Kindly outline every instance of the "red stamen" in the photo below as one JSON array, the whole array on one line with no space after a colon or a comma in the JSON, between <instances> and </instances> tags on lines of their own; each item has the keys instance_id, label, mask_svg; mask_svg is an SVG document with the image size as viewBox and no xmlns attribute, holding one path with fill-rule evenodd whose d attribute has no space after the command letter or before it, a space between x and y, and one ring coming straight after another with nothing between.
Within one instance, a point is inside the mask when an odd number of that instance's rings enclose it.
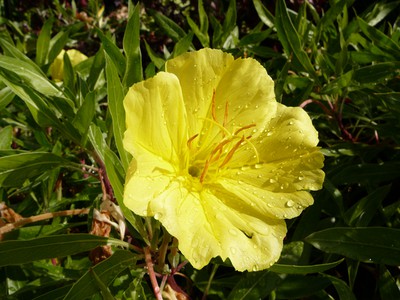
<instances>
[{"instance_id":1,"label":"red stamen","mask_svg":"<svg viewBox=\"0 0 400 300\"><path fill-rule=\"evenodd\" d=\"M254 124L252 124L245 126L244 126L240 128L234 132L234 135L236 135L240 132L246 129L248 129L256 126L256 124L252 123Z\"/></svg>"},{"instance_id":2,"label":"red stamen","mask_svg":"<svg viewBox=\"0 0 400 300\"><path fill-rule=\"evenodd\" d=\"M219 167L221 168L227 164L231 159L233 156L235 152L240 146L245 139L244 135L234 146L229 152L226 156L224 160L220 166Z\"/></svg>"},{"instance_id":3,"label":"red stamen","mask_svg":"<svg viewBox=\"0 0 400 300\"><path fill-rule=\"evenodd\" d=\"M213 120L217 122L216 114L216 110L215 95L216 91L215 93L215 89L213 90L212 101L212 114Z\"/></svg>"}]
</instances>

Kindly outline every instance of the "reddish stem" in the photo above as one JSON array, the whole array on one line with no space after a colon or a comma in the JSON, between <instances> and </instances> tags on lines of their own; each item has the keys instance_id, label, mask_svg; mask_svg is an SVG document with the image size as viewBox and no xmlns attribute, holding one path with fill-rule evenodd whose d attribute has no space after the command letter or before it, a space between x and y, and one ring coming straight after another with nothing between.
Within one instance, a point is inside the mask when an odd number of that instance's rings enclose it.
<instances>
[{"instance_id":1,"label":"reddish stem","mask_svg":"<svg viewBox=\"0 0 400 300\"><path fill-rule=\"evenodd\" d=\"M162 300L162 296L161 291L158 284L156 277L156 275L154 271L152 258L151 254L150 247L145 247L144 250L145 256L145 260L148 272L153 289L154 294L157 300Z\"/></svg>"}]
</instances>

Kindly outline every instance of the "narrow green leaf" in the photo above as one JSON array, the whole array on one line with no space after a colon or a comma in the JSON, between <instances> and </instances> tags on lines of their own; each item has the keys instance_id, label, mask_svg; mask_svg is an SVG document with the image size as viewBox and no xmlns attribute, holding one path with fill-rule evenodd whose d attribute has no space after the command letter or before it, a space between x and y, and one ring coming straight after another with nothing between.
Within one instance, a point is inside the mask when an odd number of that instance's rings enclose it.
<instances>
[{"instance_id":1,"label":"narrow green leaf","mask_svg":"<svg viewBox=\"0 0 400 300\"><path fill-rule=\"evenodd\" d=\"M65 51L63 58L64 67L63 68L63 79L64 87L68 88L71 93L75 94L75 72L72 65L69 57L67 53Z\"/></svg>"},{"instance_id":2,"label":"narrow green leaf","mask_svg":"<svg viewBox=\"0 0 400 300\"><path fill-rule=\"evenodd\" d=\"M400 299L400 290L396 283L396 279L392 276L390 272L385 266L381 265L380 268L380 274L378 282L380 297L381 295L381 299Z\"/></svg>"},{"instance_id":3,"label":"narrow green leaf","mask_svg":"<svg viewBox=\"0 0 400 300\"><path fill-rule=\"evenodd\" d=\"M275 18L271 12L264 6L261 0L253 0L253 3L259 17L262 22L270 28L274 27L275 22Z\"/></svg>"},{"instance_id":4,"label":"narrow green leaf","mask_svg":"<svg viewBox=\"0 0 400 300\"><path fill-rule=\"evenodd\" d=\"M336 277L324 274L324 277L328 278L331 281L337 292L340 300L356 300L356 298L354 294L352 292L349 286L342 280Z\"/></svg>"},{"instance_id":5,"label":"narrow green leaf","mask_svg":"<svg viewBox=\"0 0 400 300\"><path fill-rule=\"evenodd\" d=\"M11 88L11 90L23 100L27 106L36 122L41 126L45 127L49 126L53 127L57 129L67 138L79 144L80 140L80 136L73 126L69 126L63 123L59 120L54 112L49 107L49 103L41 96L36 92L29 87L20 83L15 83L18 81L12 73L6 72L0 68L0 79ZM57 101L61 100L66 101L68 100L64 98L52 97Z\"/></svg>"},{"instance_id":6,"label":"narrow green leaf","mask_svg":"<svg viewBox=\"0 0 400 300\"><path fill-rule=\"evenodd\" d=\"M89 76L87 80L89 90L91 91L93 90L103 71L105 66L104 49L101 47L94 57L93 63L92 64L90 70Z\"/></svg>"},{"instance_id":7,"label":"narrow green leaf","mask_svg":"<svg viewBox=\"0 0 400 300\"><path fill-rule=\"evenodd\" d=\"M400 230L398 229L379 227L362 227L358 228L332 228L316 232L308 236L305 240L323 252L340 254L347 257L362 261L380 263L391 265L400 265Z\"/></svg>"},{"instance_id":8,"label":"narrow green leaf","mask_svg":"<svg viewBox=\"0 0 400 300\"><path fill-rule=\"evenodd\" d=\"M298 33L289 16L287 8L284 0L278 0L276 5L275 24L279 40L282 44L286 52L289 57L293 55L293 59L296 64L302 67L305 72L309 73L314 80L318 80L315 70L309 58L304 50Z\"/></svg>"},{"instance_id":9,"label":"narrow green leaf","mask_svg":"<svg viewBox=\"0 0 400 300\"><path fill-rule=\"evenodd\" d=\"M97 277L107 287L115 278L119 274L124 270L135 265L136 261L135 255L128 251L118 250L112 256L98 264L92 268L81 277L72 287L68 293L63 300L75 300L85 299L101 291L93 275L93 272Z\"/></svg>"},{"instance_id":10,"label":"narrow green leaf","mask_svg":"<svg viewBox=\"0 0 400 300\"><path fill-rule=\"evenodd\" d=\"M123 80L123 86L125 90L127 89L135 83L141 81L143 77L142 59L140 47L140 5L138 4L134 7L133 11L128 20L123 40L123 47L127 61L126 68Z\"/></svg>"},{"instance_id":11,"label":"narrow green leaf","mask_svg":"<svg viewBox=\"0 0 400 300\"><path fill-rule=\"evenodd\" d=\"M275 264L269 268L269 271L277 273L290 274L306 274L323 272L327 270L331 269L337 266L343 262L343 258L341 260L329 263L314 265L293 265L279 264Z\"/></svg>"},{"instance_id":12,"label":"narrow green leaf","mask_svg":"<svg viewBox=\"0 0 400 300\"><path fill-rule=\"evenodd\" d=\"M384 81L395 77L400 74L400 62L392 61L393 62L376 63L372 65L359 68L354 71L354 80L361 84L370 83L375 84L379 82L384 82Z\"/></svg>"},{"instance_id":13,"label":"narrow green leaf","mask_svg":"<svg viewBox=\"0 0 400 300\"><path fill-rule=\"evenodd\" d=\"M51 40L51 31L54 20L53 16L52 18L47 19L42 28L37 40L36 49L36 63L40 66L42 66L46 61L47 56L49 48L50 38Z\"/></svg>"},{"instance_id":14,"label":"narrow green leaf","mask_svg":"<svg viewBox=\"0 0 400 300\"><path fill-rule=\"evenodd\" d=\"M7 126L5 127L0 129L0 150L6 150L11 149L11 146L13 138L13 130L12 126Z\"/></svg>"},{"instance_id":15,"label":"narrow green leaf","mask_svg":"<svg viewBox=\"0 0 400 300\"><path fill-rule=\"evenodd\" d=\"M266 271L259 272L254 272L244 273L240 280L234 287L231 291L227 299L230 300L258 299L263 299L276 288L281 279L277 274Z\"/></svg>"},{"instance_id":16,"label":"narrow green leaf","mask_svg":"<svg viewBox=\"0 0 400 300\"><path fill-rule=\"evenodd\" d=\"M88 234L68 234L64 235L61 235L42 237L30 240L4 241L0 244L0 266L15 265L28 263L36 260L67 256L90 250L99 246L108 244L112 239Z\"/></svg>"},{"instance_id":17,"label":"narrow green leaf","mask_svg":"<svg viewBox=\"0 0 400 300\"><path fill-rule=\"evenodd\" d=\"M61 51L64 48L68 41L70 33L70 30L65 30L67 31L62 31L58 33L51 39L50 43L50 47L48 52L47 63L52 63Z\"/></svg>"},{"instance_id":18,"label":"narrow green leaf","mask_svg":"<svg viewBox=\"0 0 400 300\"><path fill-rule=\"evenodd\" d=\"M105 56L106 60L106 73L107 83L108 103L113 123L113 130L115 141L121 160L124 170L127 170L130 160L130 156L128 152L124 150L123 143L123 137L125 130L125 111L123 105L124 94L122 85L120 81L116 67L111 58L106 52Z\"/></svg>"},{"instance_id":19,"label":"narrow green leaf","mask_svg":"<svg viewBox=\"0 0 400 300\"><path fill-rule=\"evenodd\" d=\"M364 163L355 165L345 166L330 179L334 185L359 183L366 184L376 183L393 180L400 177L400 161L392 161L389 163L382 163L378 164L370 163Z\"/></svg>"},{"instance_id":20,"label":"narrow green leaf","mask_svg":"<svg viewBox=\"0 0 400 300\"><path fill-rule=\"evenodd\" d=\"M291 275L287 275L285 278L277 288L276 291L276 299L303 299L315 294L320 291L324 289L332 283L329 280L319 275L317 276L313 276Z\"/></svg>"},{"instance_id":21,"label":"narrow green leaf","mask_svg":"<svg viewBox=\"0 0 400 300\"><path fill-rule=\"evenodd\" d=\"M377 189L372 192L367 196L358 201L355 205L346 212L345 217L346 222L351 226L361 227L368 226L370 222L376 213L380 206L383 201L390 191L392 185L387 185Z\"/></svg>"},{"instance_id":22,"label":"narrow green leaf","mask_svg":"<svg viewBox=\"0 0 400 300\"><path fill-rule=\"evenodd\" d=\"M54 154L45 152L31 152L27 153L17 154L3 157L0 157L0 187L13 187L20 186L28 179L38 176L47 171L60 166L66 166L70 164L68 161Z\"/></svg>"},{"instance_id":23,"label":"narrow green leaf","mask_svg":"<svg viewBox=\"0 0 400 300\"><path fill-rule=\"evenodd\" d=\"M12 90L8 87L6 87L0 90L0 111L1 111L14 99L15 95Z\"/></svg>"},{"instance_id":24,"label":"narrow green leaf","mask_svg":"<svg viewBox=\"0 0 400 300\"><path fill-rule=\"evenodd\" d=\"M358 17L357 20L360 27L363 33L375 44L383 50L384 50L398 60L400 57L400 46L397 44L389 37L379 30L369 25L365 21Z\"/></svg>"},{"instance_id":25,"label":"narrow green leaf","mask_svg":"<svg viewBox=\"0 0 400 300\"><path fill-rule=\"evenodd\" d=\"M142 219L126 207L123 200L123 188L125 180L125 174L121 174L122 168L119 160L116 156L115 153L108 149L106 149L105 154L105 158L104 163L105 163L107 175L113 188L114 194L117 200L119 206L124 216L127 220L135 229L141 236L147 244L150 244L146 237L148 236L144 227Z\"/></svg>"},{"instance_id":26,"label":"narrow green leaf","mask_svg":"<svg viewBox=\"0 0 400 300\"><path fill-rule=\"evenodd\" d=\"M188 14L187 19L188 24L193 32L199 40L203 47L209 47L209 38L208 34L204 34L200 29L196 23L191 19L189 15Z\"/></svg>"},{"instance_id":27,"label":"narrow green leaf","mask_svg":"<svg viewBox=\"0 0 400 300\"><path fill-rule=\"evenodd\" d=\"M229 5L224 18L224 21L222 25L222 38L221 42L225 44L226 39L229 37L236 26L237 15L236 6L236 0L230 0Z\"/></svg>"},{"instance_id":28,"label":"narrow green leaf","mask_svg":"<svg viewBox=\"0 0 400 300\"><path fill-rule=\"evenodd\" d=\"M78 130L81 134L82 138L83 138L82 145L84 145L87 138L87 133L89 129L89 127L95 114L96 102L95 96L95 92L89 92L86 96L84 101L82 105L79 109L72 123Z\"/></svg>"},{"instance_id":29,"label":"narrow green leaf","mask_svg":"<svg viewBox=\"0 0 400 300\"><path fill-rule=\"evenodd\" d=\"M187 52L189 49L191 45L193 37L193 32L190 32L178 42L175 45L172 56L175 57Z\"/></svg>"},{"instance_id":30,"label":"narrow green leaf","mask_svg":"<svg viewBox=\"0 0 400 300\"><path fill-rule=\"evenodd\" d=\"M126 60L120 50L115 44L112 40L105 35L98 29L96 31L100 38L102 42L102 45L105 51L109 57L114 63L116 69L121 77L125 75L124 74L126 69Z\"/></svg>"},{"instance_id":31,"label":"narrow green leaf","mask_svg":"<svg viewBox=\"0 0 400 300\"><path fill-rule=\"evenodd\" d=\"M147 53L149 56L151 60L158 69L162 69L165 63L165 61L164 59L159 57L151 48L145 40L145 45Z\"/></svg>"},{"instance_id":32,"label":"narrow green leaf","mask_svg":"<svg viewBox=\"0 0 400 300\"><path fill-rule=\"evenodd\" d=\"M150 14L154 17L154 19L160 27L160 28L164 30L169 37L175 42L177 42L186 35L185 31L177 24L172 20L159 12L153 10L149 10Z\"/></svg>"},{"instance_id":33,"label":"narrow green leaf","mask_svg":"<svg viewBox=\"0 0 400 300\"><path fill-rule=\"evenodd\" d=\"M17 58L1 55L0 56L0 68L4 69L7 72L11 72L15 74L23 83L28 85L34 89L45 95L50 96L62 96L62 92L54 85L49 81L45 75L30 64L24 62Z\"/></svg>"}]
</instances>

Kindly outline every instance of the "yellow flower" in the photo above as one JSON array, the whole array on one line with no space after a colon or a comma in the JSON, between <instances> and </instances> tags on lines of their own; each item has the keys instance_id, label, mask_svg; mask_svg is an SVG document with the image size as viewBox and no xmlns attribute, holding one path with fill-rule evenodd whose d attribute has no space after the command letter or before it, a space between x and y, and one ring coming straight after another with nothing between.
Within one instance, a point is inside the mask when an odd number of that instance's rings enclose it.
<instances>
[{"instance_id":1,"label":"yellow flower","mask_svg":"<svg viewBox=\"0 0 400 300\"><path fill-rule=\"evenodd\" d=\"M58 56L56 58L50 67L50 71L52 79L56 81L62 81L64 76L64 62L63 58L65 53L66 52L71 62L72 66L74 66L87 59L88 57L79 51L74 49L71 49L66 51L62 50Z\"/></svg>"},{"instance_id":2,"label":"yellow flower","mask_svg":"<svg viewBox=\"0 0 400 300\"><path fill-rule=\"evenodd\" d=\"M254 59L234 59L231 55L218 50L204 49L180 56L167 62L165 70L154 77L131 87L124 101L127 128L124 139L124 146L135 158L128 171L124 194L124 203L135 213L142 216L155 216L169 232L179 240L179 249L195 268L201 268L209 263L211 258L219 256L224 260L229 258L235 269L253 271L269 268L280 256L286 231L285 219L297 216L314 201L308 190L320 190L324 178L323 167L323 156L317 147L318 137L309 117L301 108L291 108L276 102L274 94L274 84L264 68Z\"/></svg>"}]
</instances>

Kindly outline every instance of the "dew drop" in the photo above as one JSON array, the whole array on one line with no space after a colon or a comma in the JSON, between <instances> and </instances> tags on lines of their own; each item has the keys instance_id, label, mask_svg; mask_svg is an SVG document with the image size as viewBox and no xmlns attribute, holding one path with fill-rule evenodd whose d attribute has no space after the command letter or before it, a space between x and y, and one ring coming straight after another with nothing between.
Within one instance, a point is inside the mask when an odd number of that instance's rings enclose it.
<instances>
[{"instance_id":1,"label":"dew drop","mask_svg":"<svg viewBox=\"0 0 400 300\"><path fill-rule=\"evenodd\" d=\"M255 164L254 167L256 169L261 169L263 166L263 164Z\"/></svg>"},{"instance_id":2,"label":"dew drop","mask_svg":"<svg viewBox=\"0 0 400 300\"><path fill-rule=\"evenodd\" d=\"M295 201L289 200L288 200L285 205L285 206L289 208L293 207L295 203L293 202Z\"/></svg>"},{"instance_id":3,"label":"dew drop","mask_svg":"<svg viewBox=\"0 0 400 300\"><path fill-rule=\"evenodd\" d=\"M236 250L237 252L236 248L232 247L231 246L230 251L233 255L236 254Z\"/></svg>"},{"instance_id":4,"label":"dew drop","mask_svg":"<svg viewBox=\"0 0 400 300\"><path fill-rule=\"evenodd\" d=\"M252 268L252 272L253 270L254 272L259 270L259 269L258 265L254 265Z\"/></svg>"},{"instance_id":5,"label":"dew drop","mask_svg":"<svg viewBox=\"0 0 400 300\"><path fill-rule=\"evenodd\" d=\"M271 183L276 183L276 180L272 178L270 178L269 181Z\"/></svg>"},{"instance_id":6,"label":"dew drop","mask_svg":"<svg viewBox=\"0 0 400 300\"><path fill-rule=\"evenodd\" d=\"M154 216L155 219L158 220L162 217L162 214L160 213L156 213Z\"/></svg>"},{"instance_id":7,"label":"dew drop","mask_svg":"<svg viewBox=\"0 0 400 300\"><path fill-rule=\"evenodd\" d=\"M292 125L295 123L292 121L291 121L287 124Z\"/></svg>"},{"instance_id":8,"label":"dew drop","mask_svg":"<svg viewBox=\"0 0 400 300\"><path fill-rule=\"evenodd\" d=\"M273 135L273 132L272 131L268 131L267 134L268 137Z\"/></svg>"}]
</instances>

